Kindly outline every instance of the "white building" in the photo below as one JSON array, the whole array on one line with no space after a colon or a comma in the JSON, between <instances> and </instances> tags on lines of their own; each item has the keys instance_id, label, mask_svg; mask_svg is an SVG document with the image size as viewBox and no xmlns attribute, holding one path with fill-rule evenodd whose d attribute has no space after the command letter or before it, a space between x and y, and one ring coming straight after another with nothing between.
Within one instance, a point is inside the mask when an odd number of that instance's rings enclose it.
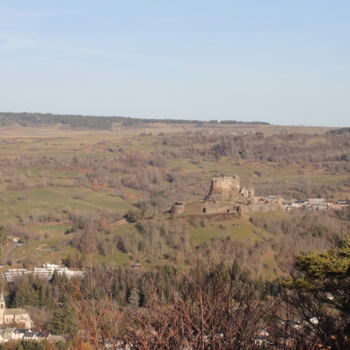
<instances>
[{"instance_id":1,"label":"white building","mask_svg":"<svg viewBox=\"0 0 350 350\"><path fill-rule=\"evenodd\" d=\"M36 267L32 270L24 269L23 268L19 269L12 269L6 270L3 274L5 279L8 284L23 276L28 275L32 275L36 277L48 280L51 280L55 272L60 275L63 275L69 279L77 277L82 279L86 273L83 271L75 270L71 270L66 267L55 264L45 264L41 267Z\"/></svg>"}]
</instances>

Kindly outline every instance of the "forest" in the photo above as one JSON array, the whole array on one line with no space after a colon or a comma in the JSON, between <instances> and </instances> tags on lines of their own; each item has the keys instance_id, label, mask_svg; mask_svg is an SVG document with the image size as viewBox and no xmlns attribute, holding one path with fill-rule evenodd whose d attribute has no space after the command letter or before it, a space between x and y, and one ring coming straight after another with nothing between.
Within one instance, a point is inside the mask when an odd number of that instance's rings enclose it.
<instances>
[{"instance_id":1,"label":"forest","mask_svg":"<svg viewBox=\"0 0 350 350\"><path fill-rule=\"evenodd\" d=\"M130 126L143 124L156 123L160 122L166 124L195 124L199 125L207 123L206 122L195 120L169 119L136 118L117 116L97 116L69 115L43 114L39 113L10 113L0 112L0 125L3 126L15 123L25 127L30 126L37 126L61 124L66 125L70 127L77 128L81 127L95 129L111 129L114 123L120 123L126 126ZM264 122L247 122L230 120L222 121L223 124L263 124L267 125L270 123ZM209 124L215 124L219 122L217 120L208 121Z\"/></svg>"}]
</instances>

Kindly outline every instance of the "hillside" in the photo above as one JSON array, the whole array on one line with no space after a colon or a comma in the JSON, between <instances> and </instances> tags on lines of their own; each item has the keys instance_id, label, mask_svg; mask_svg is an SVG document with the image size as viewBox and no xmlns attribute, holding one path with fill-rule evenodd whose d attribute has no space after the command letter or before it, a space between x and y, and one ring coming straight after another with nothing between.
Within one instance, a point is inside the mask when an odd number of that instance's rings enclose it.
<instances>
[{"instance_id":1,"label":"hillside","mask_svg":"<svg viewBox=\"0 0 350 350\"><path fill-rule=\"evenodd\" d=\"M254 188L258 195L281 195L284 199L322 197L333 200L350 198L349 159L350 146L346 134L325 133L316 128L305 133L296 133L293 127L277 134L277 127L263 124L189 124L150 122L145 127L133 122L131 126L120 125L104 131L104 121L96 130L91 129L99 117L76 125L63 126L62 121L48 116L30 117L27 126L22 126L26 116L21 115L14 119L17 123L1 127L0 154L1 174L0 217L9 250L3 254L3 264L34 266L47 262L75 261L79 266L86 264L91 255L95 264L106 263L112 266L125 265L130 266L138 261L148 268L162 264L171 264L184 268L192 265L195 259L210 255L213 260L238 260L255 274L273 277L289 274L294 255L314 248L329 249L339 236L339 227L348 225L333 213L328 213L326 217L317 213L306 213L322 227L323 236L314 236L313 226L304 222L303 214L273 212L242 218L193 216L172 218L163 213L176 201L202 201L209 191L211 177L223 175L239 175L243 184ZM123 218L129 211L136 217L135 223L125 223ZM12 238L20 239L23 245L13 247ZM280 228L264 223L276 220ZM295 246L292 242L297 236L301 246Z\"/></svg>"}]
</instances>

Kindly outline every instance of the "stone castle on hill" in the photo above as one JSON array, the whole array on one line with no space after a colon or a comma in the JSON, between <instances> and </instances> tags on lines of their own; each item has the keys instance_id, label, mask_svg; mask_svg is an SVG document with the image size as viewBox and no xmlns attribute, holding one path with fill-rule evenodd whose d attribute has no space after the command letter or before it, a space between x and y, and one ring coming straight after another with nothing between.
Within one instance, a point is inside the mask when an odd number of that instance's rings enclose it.
<instances>
[{"instance_id":1,"label":"stone castle on hill","mask_svg":"<svg viewBox=\"0 0 350 350\"><path fill-rule=\"evenodd\" d=\"M222 177L215 177L212 179L209 193L205 199L206 202L231 201L238 201L244 198L249 198L254 197L254 189L246 189L245 187L241 188L240 183L240 178L237 176L228 177L227 175Z\"/></svg>"},{"instance_id":2,"label":"stone castle on hill","mask_svg":"<svg viewBox=\"0 0 350 350\"><path fill-rule=\"evenodd\" d=\"M4 296L2 292L0 295L0 326L7 326L16 324L28 329L32 327L33 323L28 313L25 309L17 308L13 308L7 309L6 306Z\"/></svg>"},{"instance_id":3,"label":"stone castle on hill","mask_svg":"<svg viewBox=\"0 0 350 350\"><path fill-rule=\"evenodd\" d=\"M261 197L255 196L254 189L250 188L241 187L240 182L240 178L237 176L224 176L222 177L215 177L212 179L210 189L208 194L202 202L198 202L182 203L178 202L174 204L170 210L170 213L174 215L179 215L185 212L189 214L231 214L239 216L261 211L282 210L283 198L274 196L266 197Z\"/></svg>"}]
</instances>

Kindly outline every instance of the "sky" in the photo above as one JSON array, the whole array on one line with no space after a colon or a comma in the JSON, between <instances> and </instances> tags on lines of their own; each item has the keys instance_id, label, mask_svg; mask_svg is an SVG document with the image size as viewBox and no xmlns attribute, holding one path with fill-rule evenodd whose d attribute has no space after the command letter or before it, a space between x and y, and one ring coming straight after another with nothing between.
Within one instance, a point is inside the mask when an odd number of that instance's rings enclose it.
<instances>
[{"instance_id":1,"label":"sky","mask_svg":"<svg viewBox=\"0 0 350 350\"><path fill-rule=\"evenodd\" d=\"M350 126L350 0L98 0L0 0L0 111L125 116L148 118L170 118L212 120L268 121L275 124L298 125Z\"/></svg>"}]
</instances>

